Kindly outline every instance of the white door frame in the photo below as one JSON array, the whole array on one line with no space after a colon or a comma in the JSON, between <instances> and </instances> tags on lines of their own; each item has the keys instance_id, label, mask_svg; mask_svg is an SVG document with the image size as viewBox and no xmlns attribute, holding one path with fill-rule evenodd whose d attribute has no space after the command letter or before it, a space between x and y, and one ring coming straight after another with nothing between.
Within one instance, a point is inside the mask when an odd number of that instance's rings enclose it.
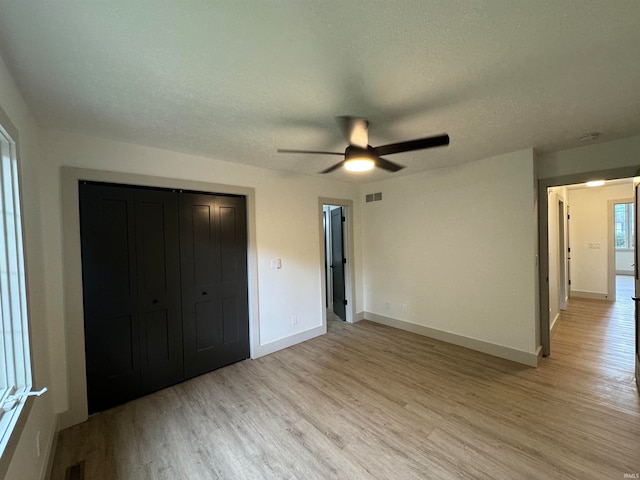
<instances>
[{"instance_id":1,"label":"white door frame","mask_svg":"<svg viewBox=\"0 0 640 480\"><path fill-rule=\"evenodd\" d=\"M599 179L609 180L636 177L639 173L638 166L630 166L620 168L578 173L564 176L545 178L538 180L538 233L539 259L538 263L539 273L538 281L539 307L538 337L540 341L543 357L551 354L551 346L549 306L549 296L548 277L549 273L548 212L549 206L547 188L581 183L585 183L590 180Z\"/></svg>"},{"instance_id":2,"label":"white door frame","mask_svg":"<svg viewBox=\"0 0 640 480\"><path fill-rule=\"evenodd\" d=\"M326 328L327 309L326 304L326 270L324 266L327 262L324 244L325 240L325 231L323 223L323 218L324 206L342 206L345 219L343 232L344 256L347 261L344 268L345 282L345 298L347 301L346 310L346 321L353 324L356 320L355 307L355 286L354 265L353 200L319 197L318 201L319 215L320 258L321 272L321 282L322 314L323 322Z\"/></svg>"}]
</instances>

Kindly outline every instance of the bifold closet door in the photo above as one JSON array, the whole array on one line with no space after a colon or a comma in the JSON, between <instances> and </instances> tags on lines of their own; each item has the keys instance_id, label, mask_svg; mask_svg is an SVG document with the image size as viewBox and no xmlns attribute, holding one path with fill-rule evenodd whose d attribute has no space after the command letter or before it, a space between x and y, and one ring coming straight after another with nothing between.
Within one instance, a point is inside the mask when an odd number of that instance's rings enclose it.
<instances>
[{"instance_id":1,"label":"bifold closet door","mask_svg":"<svg viewBox=\"0 0 640 480\"><path fill-rule=\"evenodd\" d=\"M80 207L85 337L89 413L95 413L181 381L183 377L182 326L180 315L180 283L177 193L176 192L139 189L98 184L80 183Z\"/></svg>"},{"instance_id":2,"label":"bifold closet door","mask_svg":"<svg viewBox=\"0 0 640 480\"><path fill-rule=\"evenodd\" d=\"M179 198L180 218L180 234L185 377L189 378L249 357L249 334L248 311L246 209L244 197L219 196L200 194L182 193Z\"/></svg>"}]
</instances>

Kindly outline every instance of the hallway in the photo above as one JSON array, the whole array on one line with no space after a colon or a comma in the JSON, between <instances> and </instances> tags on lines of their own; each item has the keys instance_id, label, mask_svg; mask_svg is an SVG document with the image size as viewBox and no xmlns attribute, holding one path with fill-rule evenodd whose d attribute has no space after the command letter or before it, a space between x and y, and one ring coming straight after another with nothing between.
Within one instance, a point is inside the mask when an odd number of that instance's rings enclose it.
<instances>
[{"instance_id":1,"label":"hallway","mask_svg":"<svg viewBox=\"0 0 640 480\"><path fill-rule=\"evenodd\" d=\"M633 277L618 275L616 279L616 302L571 297L566 310L562 312L560 324L552 340L552 354L540 365L561 363L565 373L572 372L576 375L575 379L583 383L586 389L607 393L606 397L615 404L623 393L637 396L634 371L634 351L635 347L634 328L634 301L630 298L634 295Z\"/></svg>"}]
</instances>

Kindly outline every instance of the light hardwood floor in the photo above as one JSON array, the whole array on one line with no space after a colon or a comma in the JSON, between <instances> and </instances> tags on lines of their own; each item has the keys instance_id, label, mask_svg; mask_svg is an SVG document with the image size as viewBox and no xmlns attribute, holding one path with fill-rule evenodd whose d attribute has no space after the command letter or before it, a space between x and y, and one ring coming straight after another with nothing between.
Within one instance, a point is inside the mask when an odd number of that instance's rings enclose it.
<instances>
[{"instance_id":1,"label":"light hardwood floor","mask_svg":"<svg viewBox=\"0 0 640 480\"><path fill-rule=\"evenodd\" d=\"M84 459L87 480L232 479L290 478L295 479L419 479L485 478L490 479L622 479L627 474L640 473L640 406L633 375L633 317L631 304L572 299L553 339L553 353L536 370L367 321L353 325L331 320L327 335L259 359L238 363L103 413L60 433L51 479L63 480L66 467Z\"/></svg>"}]
</instances>

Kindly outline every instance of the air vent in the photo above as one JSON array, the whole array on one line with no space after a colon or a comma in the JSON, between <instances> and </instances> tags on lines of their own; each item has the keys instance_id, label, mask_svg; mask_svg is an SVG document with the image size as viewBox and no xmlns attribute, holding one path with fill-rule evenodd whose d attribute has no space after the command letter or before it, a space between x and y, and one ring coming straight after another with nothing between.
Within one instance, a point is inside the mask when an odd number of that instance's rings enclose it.
<instances>
[{"instance_id":1,"label":"air vent","mask_svg":"<svg viewBox=\"0 0 640 480\"><path fill-rule=\"evenodd\" d=\"M371 202L380 201L382 200L382 193L380 192L376 193L370 194L366 194L366 201L367 203Z\"/></svg>"}]
</instances>

